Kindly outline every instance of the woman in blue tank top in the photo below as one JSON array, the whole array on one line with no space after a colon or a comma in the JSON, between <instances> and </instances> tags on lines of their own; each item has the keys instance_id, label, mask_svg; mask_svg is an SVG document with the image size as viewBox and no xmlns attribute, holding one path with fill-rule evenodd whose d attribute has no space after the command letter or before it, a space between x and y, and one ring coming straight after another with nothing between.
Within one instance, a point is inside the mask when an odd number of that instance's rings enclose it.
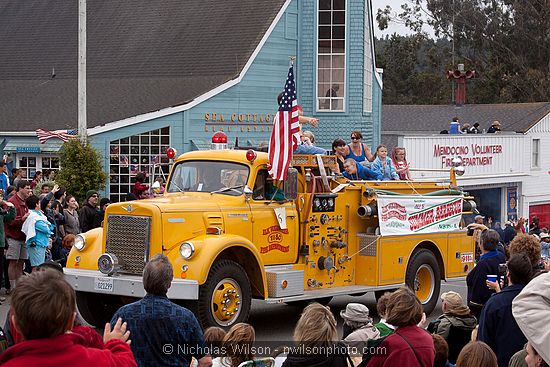
<instances>
[{"instance_id":1,"label":"woman in blue tank top","mask_svg":"<svg viewBox=\"0 0 550 367\"><path fill-rule=\"evenodd\" d=\"M362 139L363 137L360 131L352 131L351 138L352 142L346 146L346 154L345 158L353 158L358 162L362 162L366 160L372 162L375 158L366 144L362 143Z\"/></svg>"}]
</instances>

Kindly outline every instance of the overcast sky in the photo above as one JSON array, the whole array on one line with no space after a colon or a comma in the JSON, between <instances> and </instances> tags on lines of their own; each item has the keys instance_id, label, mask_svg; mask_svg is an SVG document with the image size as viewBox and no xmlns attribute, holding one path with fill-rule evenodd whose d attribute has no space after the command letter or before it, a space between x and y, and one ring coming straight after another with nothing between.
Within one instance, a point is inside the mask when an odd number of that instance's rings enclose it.
<instances>
[{"instance_id":1,"label":"overcast sky","mask_svg":"<svg viewBox=\"0 0 550 367\"><path fill-rule=\"evenodd\" d=\"M399 24L394 22L390 22L389 26L386 30L382 31L379 30L377 25L376 18L376 14L378 9L384 9L388 4L392 9L392 13L397 13L401 12L401 4L406 3L406 0L372 0L373 14L375 36L379 38L386 35L390 35L394 33L401 34L408 34L412 33L409 29L402 24ZM423 29L433 36L433 32L426 28L426 25Z\"/></svg>"}]
</instances>

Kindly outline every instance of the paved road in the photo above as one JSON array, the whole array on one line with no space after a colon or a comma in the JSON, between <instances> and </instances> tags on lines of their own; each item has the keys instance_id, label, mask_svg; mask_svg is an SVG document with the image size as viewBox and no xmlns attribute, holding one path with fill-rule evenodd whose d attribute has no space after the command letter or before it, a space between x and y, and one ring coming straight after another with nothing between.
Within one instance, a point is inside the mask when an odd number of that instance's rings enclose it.
<instances>
[{"instance_id":1,"label":"paved road","mask_svg":"<svg viewBox=\"0 0 550 367\"><path fill-rule=\"evenodd\" d=\"M252 309L249 321L255 328L257 340L266 341L291 341L294 328L300 316L301 308L284 305L272 305L266 304L260 301L253 301ZM357 302L366 304L377 322L378 318L376 312L376 302L374 298L374 294L370 293L360 297L346 296L335 297L329 305L337 319L339 324L339 333L342 329L341 325L342 321L339 315L341 310L344 309L349 302ZM464 299L466 299L466 285L464 280L459 282L442 283L441 292L452 290L461 294ZM6 300L0 307L0 322L3 326L9 307L10 297L8 295ZM430 320L437 318L441 313L441 301L440 299L433 313L427 317Z\"/></svg>"}]
</instances>

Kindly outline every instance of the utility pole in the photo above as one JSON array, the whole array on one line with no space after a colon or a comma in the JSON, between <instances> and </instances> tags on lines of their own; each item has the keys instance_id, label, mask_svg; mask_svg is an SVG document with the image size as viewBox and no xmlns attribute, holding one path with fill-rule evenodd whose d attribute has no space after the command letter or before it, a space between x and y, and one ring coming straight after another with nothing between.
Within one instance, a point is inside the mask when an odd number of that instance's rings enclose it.
<instances>
[{"instance_id":1,"label":"utility pole","mask_svg":"<svg viewBox=\"0 0 550 367\"><path fill-rule=\"evenodd\" d=\"M79 16L79 26L78 49L78 133L82 142L87 141L87 119L86 84L86 0L78 0L79 2L78 10Z\"/></svg>"},{"instance_id":2,"label":"utility pole","mask_svg":"<svg viewBox=\"0 0 550 367\"><path fill-rule=\"evenodd\" d=\"M452 67L454 70L455 66L455 0L453 0L452 3ZM453 102L455 101L454 88L454 81L455 80L451 79L451 101Z\"/></svg>"}]
</instances>

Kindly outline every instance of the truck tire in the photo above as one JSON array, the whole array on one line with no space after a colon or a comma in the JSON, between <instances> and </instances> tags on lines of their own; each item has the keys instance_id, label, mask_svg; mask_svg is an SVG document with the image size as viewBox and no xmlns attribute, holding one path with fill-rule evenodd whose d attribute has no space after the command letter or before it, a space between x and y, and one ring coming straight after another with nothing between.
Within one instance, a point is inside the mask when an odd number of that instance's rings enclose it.
<instances>
[{"instance_id":1,"label":"truck tire","mask_svg":"<svg viewBox=\"0 0 550 367\"><path fill-rule=\"evenodd\" d=\"M76 291L76 298L78 310L85 321L94 326L102 329L105 325L106 322L110 322L111 319L115 312L124 304L119 296L82 292Z\"/></svg>"},{"instance_id":2,"label":"truck tire","mask_svg":"<svg viewBox=\"0 0 550 367\"><path fill-rule=\"evenodd\" d=\"M415 292L422 305L427 316L433 311L438 301L440 290L441 281L440 274L440 270L436 259L433 253L426 249L421 249L412 254L407 268L406 277L406 284Z\"/></svg>"},{"instance_id":3,"label":"truck tire","mask_svg":"<svg viewBox=\"0 0 550 367\"><path fill-rule=\"evenodd\" d=\"M209 272L207 280L199 289L198 312L199 320L204 328L212 326L224 327L226 328L238 322L246 322L249 315L251 303L251 286L247 275L242 266L235 262L228 260L221 260L215 262Z\"/></svg>"}]
</instances>

